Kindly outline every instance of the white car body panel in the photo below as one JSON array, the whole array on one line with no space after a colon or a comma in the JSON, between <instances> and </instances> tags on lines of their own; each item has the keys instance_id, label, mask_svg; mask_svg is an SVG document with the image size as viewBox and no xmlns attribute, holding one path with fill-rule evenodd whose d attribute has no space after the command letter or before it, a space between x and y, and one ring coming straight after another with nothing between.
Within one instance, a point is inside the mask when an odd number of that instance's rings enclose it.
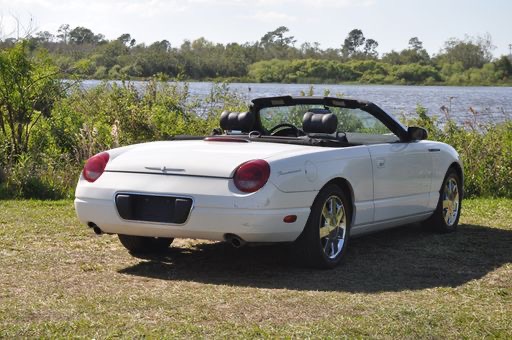
<instances>
[{"instance_id":1,"label":"white car body panel","mask_svg":"<svg viewBox=\"0 0 512 340\"><path fill-rule=\"evenodd\" d=\"M334 148L259 142L212 142L198 140L158 142L134 145L109 151L110 159L102 176L92 184L81 176L76 189L75 207L80 221L86 224L95 223L103 232L144 236L212 239L223 240L226 234L234 234L249 242L293 242L304 229L315 197L325 184L332 180L343 179L350 186L353 209L352 220L352 235L426 219L436 207L442 182L447 170L452 163L460 164L456 151L446 144L428 141L405 143L394 143ZM193 206L187 221L181 225L123 220L117 212L115 198L118 193L127 193L184 197L192 198ZM265 186L256 192L248 194L238 191L232 179L235 170L241 164L252 159L264 159L269 163L271 170L270 178ZM297 215L297 220L292 223L282 222L286 215Z\"/></svg>"},{"instance_id":2,"label":"white car body panel","mask_svg":"<svg viewBox=\"0 0 512 340\"><path fill-rule=\"evenodd\" d=\"M307 152L303 147L296 145L261 143L190 141L163 141L141 144L121 154L108 164L106 171L129 171L147 173L147 172L162 173L162 167L166 167L165 173L174 173L182 175L187 175L230 178L235 168L245 161L253 159L265 159L272 155L277 155L283 152L291 154L296 150L300 155Z\"/></svg>"},{"instance_id":3,"label":"white car body panel","mask_svg":"<svg viewBox=\"0 0 512 340\"><path fill-rule=\"evenodd\" d=\"M432 157L428 149L428 142L414 142L412 143L398 143L373 145L369 146L373 162L374 192L375 209L374 218L377 222L395 218L406 217L422 213L427 210L431 186L432 164Z\"/></svg>"}]
</instances>

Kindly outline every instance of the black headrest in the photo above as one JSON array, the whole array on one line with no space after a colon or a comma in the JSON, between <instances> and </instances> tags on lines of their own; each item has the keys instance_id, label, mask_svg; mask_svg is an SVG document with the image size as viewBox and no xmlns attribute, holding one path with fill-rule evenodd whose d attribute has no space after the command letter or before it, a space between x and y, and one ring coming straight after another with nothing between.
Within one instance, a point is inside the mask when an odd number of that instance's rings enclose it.
<instances>
[{"instance_id":1,"label":"black headrest","mask_svg":"<svg viewBox=\"0 0 512 340\"><path fill-rule=\"evenodd\" d=\"M220 117L220 127L224 130L236 130L244 132L248 132L252 131L255 123L255 117L254 113L250 111L246 112L233 112L223 111Z\"/></svg>"},{"instance_id":2,"label":"black headrest","mask_svg":"<svg viewBox=\"0 0 512 340\"><path fill-rule=\"evenodd\" d=\"M305 113L303 117L303 131L306 133L325 133L329 134L333 133L337 131L338 121L337 116L331 113L327 110L316 110L315 109L313 113L311 109L310 111Z\"/></svg>"}]
</instances>

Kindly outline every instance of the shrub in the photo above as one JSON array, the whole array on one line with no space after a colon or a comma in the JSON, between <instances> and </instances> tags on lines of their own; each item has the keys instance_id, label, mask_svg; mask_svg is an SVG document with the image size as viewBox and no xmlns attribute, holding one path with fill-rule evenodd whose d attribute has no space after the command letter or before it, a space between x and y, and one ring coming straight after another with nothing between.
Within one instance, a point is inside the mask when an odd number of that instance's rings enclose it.
<instances>
[{"instance_id":1,"label":"shrub","mask_svg":"<svg viewBox=\"0 0 512 340\"><path fill-rule=\"evenodd\" d=\"M6 158L15 159L27 151L32 129L42 117L49 116L55 103L63 93L62 85L58 78L58 70L45 51L40 51L34 54L30 52L27 41L23 41L16 44L11 48L0 51L0 138L10 149Z\"/></svg>"},{"instance_id":2,"label":"shrub","mask_svg":"<svg viewBox=\"0 0 512 340\"><path fill-rule=\"evenodd\" d=\"M153 79L140 89L130 82L112 83L105 82L94 88L85 90L78 86L74 87L63 97L53 103L51 112L42 116L33 125L26 149L15 158L10 157L12 150L4 135L0 135L0 197L39 198L49 199L71 197L77 177L86 159L103 150L134 143L166 139L182 134L199 135L209 134L218 124L218 117L223 110L235 111L247 109L244 99L231 91L228 84L214 84L209 96L199 99L191 96L187 84L162 82ZM443 123L429 116L427 110L419 106L416 111L417 117L407 123L425 127L429 132L430 138L448 143L458 150L465 166L465 189L468 196L512 197L512 121L496 124L478 124L478 113L474 111L472 118L463 126L458 125L447 115L447 121ZM328 68L313 65L317 73L330 72ZM294 66L308 65L308 60ZM367 70L369 82L371 70ZM312 86L309 91L312 95L314 91ZM377 72L374 77L380 76Z\"/></svg>"},{"instance_id":3,"label":"shrub","mask_svg":"<svg viewBox=\"0 0 512 340\"><path fill-rule=\"evenodd\" d=\"M413 84L425 82L428 78L430 82L440 80L440 75L438 71L432 66L428 65L414 64L408 64L404 65L400 65L394 66L393 74L396 79L404 82Z\"/></svg>"},{"instance_id":4,"label":"shrub","mask_svg":"<svg viewBox=\"0 0 512 340\"><path fill-rule=\"evenodd\" d=\"M62 166L57 170L53 165L54 161L50 160L47 164L34 160L30 154L24 154L19 156L17 162L10 167L6 169L7 178L5 183L0 183L0 198L14 197L19 198L52 199L71 198L72 194L69 178L71 173L69 166Z\"/></svg>"},{"instance_id":5,"label":"shrub","mask_svg":"<svg viewBox=\"0 0 512 340\"><path fill-rule=\"evenodd\" d=\"M187 84L161 82L153 80L140 89L128 82L118 84L105 82L94 88L85 90L77 86L70 90L67 96L56 102L50 115L41 118L34 126L26 151L15 160L7 157L10 149L4 143L0 144L0 159L4 165L4 171L0 171L0 197L34 198L51 199L70 197L82 166L86 159L103 150L135 143L166 139L182 134L197 135L207 135L217 126L220 113L225 110L236 111L246 109L243 99L230 90L228 84L215 84L212 88L210 95L201 100L190 96Z\"/></svg>"}]
</instances>

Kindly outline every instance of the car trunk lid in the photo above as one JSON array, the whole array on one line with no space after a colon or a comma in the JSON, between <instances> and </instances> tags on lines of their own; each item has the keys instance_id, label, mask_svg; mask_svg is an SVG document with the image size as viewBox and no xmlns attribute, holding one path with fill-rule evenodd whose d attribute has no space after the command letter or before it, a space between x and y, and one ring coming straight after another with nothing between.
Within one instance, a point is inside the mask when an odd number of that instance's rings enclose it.
<instances>
[{"instance_id":1,"label":"car trunk lid","mask_svg":"<svg viewBox=\"0 0 512 340\"><path fill-rule=\"evenodd\" d=\"M304 148L303 146L273 143L251 142L229 142L213 140L214 141L195 140L197 141L172 141L147 143L134 146L113 159L107 165L106 171L119 172L152 173L158 174L214 177L229 178L233 176L233 172L240 164L253 159L265 159L283 153L291 153Z\"/></svg>"}]
</instances>

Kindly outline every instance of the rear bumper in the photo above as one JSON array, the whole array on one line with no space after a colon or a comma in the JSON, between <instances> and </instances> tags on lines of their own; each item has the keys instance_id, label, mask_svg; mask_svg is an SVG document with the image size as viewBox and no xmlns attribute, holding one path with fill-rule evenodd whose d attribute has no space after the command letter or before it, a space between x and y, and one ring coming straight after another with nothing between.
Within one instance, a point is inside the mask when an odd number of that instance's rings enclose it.
<instances>
[{"instance_id":1,"label":"rear bumper","mask_svg":"<svg viewBox=\"0 0 512 340\"><path fill-rule=\"evenodd\" d=\"M310 212L309 208L253 210L249 209L230 209L193 207L188 220L182 225L132 221L125 220L118 216L115 204L112 200L92 199L77 199L75 201L75 208L80 221L86 224L90 222L96 224L104 233L136 235L141 236L187 238L195 238L213 240L223 240L226 233L237 235L247 242L281 242L294 241L302 232ZM297 220L293 223L284 223L283 218L288 215L297 215Z\"/></svg>"},{"instance_id":2,"label":"rear bumper","mask_svg":"<svg viewBox=\"0 0 512 340\"><path fill-rule=\"evenodd\" d=\"M105 173L95 182L91 184L80 178L76 191L75 208L79 219L83 224L93 223L106 233L159 237L192 238L215 240L223 240L226 234L234 234L249 242L285 242L294 241L301 233L307 221L312 203L317 193L313 191L309 192L285 193L279 190L270 182L256 193L244 194L235 190L231 179L207 178L180 176L159 176L143 174ZM143 222L123 219L119 214L115 202L115 196L120 193L131 193L165 195L180 197L190 197L194 203L187 220L182 224ZM283 223L283 218L288 215L297 215L297 220L292 223Z\"/></svg>"}]
</instances>

